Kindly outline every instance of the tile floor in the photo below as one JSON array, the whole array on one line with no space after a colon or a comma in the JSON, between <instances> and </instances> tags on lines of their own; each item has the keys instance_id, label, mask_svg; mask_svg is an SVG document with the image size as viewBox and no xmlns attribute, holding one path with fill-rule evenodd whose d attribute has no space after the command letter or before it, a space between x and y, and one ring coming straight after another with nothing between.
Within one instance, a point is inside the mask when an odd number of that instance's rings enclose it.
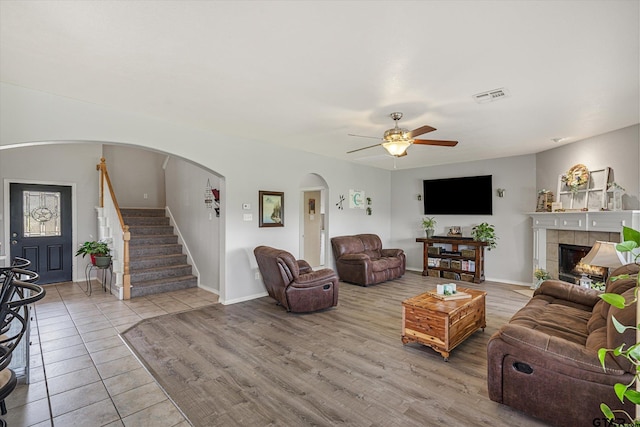
<instances>
[{"instance_id":1,"label":"tile floor","mask_svg":"<svg viewBox=\"0 0 640 427\"><path fill-rule=\"evenodd\" d=\"M190 424L135 357L121 339L118 334L142 319L217 303L217 295L197 288L138 298L128 301L120 301L101 290L99 285L94 284L92 296L87 296L83 284L69 282L55 285L46 285L47 296L32 309L30 360L30 384L20 384L6 400L8 412L4 417L10 427L45 426L189 426Z\"/></svg>"}]
</instances>

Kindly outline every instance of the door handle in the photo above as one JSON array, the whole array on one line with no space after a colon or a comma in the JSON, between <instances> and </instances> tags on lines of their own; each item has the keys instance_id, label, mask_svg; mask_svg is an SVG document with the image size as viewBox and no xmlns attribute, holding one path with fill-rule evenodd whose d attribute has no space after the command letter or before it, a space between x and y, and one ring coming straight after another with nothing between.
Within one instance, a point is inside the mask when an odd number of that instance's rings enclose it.
<instances>
[{"instance_id":1,"label":"door handle","mask_svg":"<svg viewBox=\"0 0 640 427\"><path fill-rule=\"evenodd\" d=\"M12 240L11 243L13 245L17 245L18 243L18 241L16 240Z\"/></svg>"}]
</instances>

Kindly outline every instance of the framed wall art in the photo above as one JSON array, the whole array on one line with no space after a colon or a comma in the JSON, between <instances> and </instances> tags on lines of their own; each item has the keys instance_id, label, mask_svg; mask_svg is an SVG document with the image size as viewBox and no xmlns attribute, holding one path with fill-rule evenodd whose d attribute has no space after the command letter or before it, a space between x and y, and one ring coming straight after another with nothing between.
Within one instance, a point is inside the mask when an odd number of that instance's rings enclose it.
<instances>
[{"instance_id":1,"label":"framed wall art","mask_svg":"<svg viewBox=\"0 0 640 427\"><path fill-rule=\"evenodd\" d=\"M263 191L259 191L259 227L284 227L284 192Z\"/></svg>"}]
</instances>

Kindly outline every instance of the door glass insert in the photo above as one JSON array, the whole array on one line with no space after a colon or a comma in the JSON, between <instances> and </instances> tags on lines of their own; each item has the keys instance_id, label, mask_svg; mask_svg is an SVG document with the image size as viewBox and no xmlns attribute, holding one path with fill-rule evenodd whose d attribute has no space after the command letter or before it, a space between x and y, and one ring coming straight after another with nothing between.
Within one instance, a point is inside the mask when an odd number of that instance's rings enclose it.
<instances>
[{"instance_id":1,"label":"door glass insert","mask_svg":"<svg viewBox=\"0 0 640 427\"><path fill-rule=\"evenodd\" d=\"M24 237L61 236L60 205L61 193L57 192L33 191L23 191L23 197Z\"/></svg>"}]
</instances>

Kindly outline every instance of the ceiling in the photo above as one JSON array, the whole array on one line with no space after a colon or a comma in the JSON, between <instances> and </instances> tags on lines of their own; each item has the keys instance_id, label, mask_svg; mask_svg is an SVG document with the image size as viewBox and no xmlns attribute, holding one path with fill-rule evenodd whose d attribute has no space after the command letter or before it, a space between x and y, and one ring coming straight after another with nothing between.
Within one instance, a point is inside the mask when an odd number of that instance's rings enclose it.
<instances>
[{"instance_id":1,"label":"ceiling","mask_svg":"<svg viewBox=\"0 0 640 427\"><path fill-rule=\"evenodd\" d=\"M0 1L0 81L215 131L232 137L251 139L386 169L400 169L534 153L640 122L640 0L569 1L303 1L4 1ZM346 155L347 151L374 144L376 140L350 137L348 133L380 137L393 123L388 114L403 111L402 127L410 129L426 124L438 129L420 138L459 140L457 148L411 146L406 157L395 159L386 155L382 146ZM507 98L484 104L477 104L471 95L503 87L510 92ZM551 139L568 138L558 144Z\"/></svg>"}]
</instances>

